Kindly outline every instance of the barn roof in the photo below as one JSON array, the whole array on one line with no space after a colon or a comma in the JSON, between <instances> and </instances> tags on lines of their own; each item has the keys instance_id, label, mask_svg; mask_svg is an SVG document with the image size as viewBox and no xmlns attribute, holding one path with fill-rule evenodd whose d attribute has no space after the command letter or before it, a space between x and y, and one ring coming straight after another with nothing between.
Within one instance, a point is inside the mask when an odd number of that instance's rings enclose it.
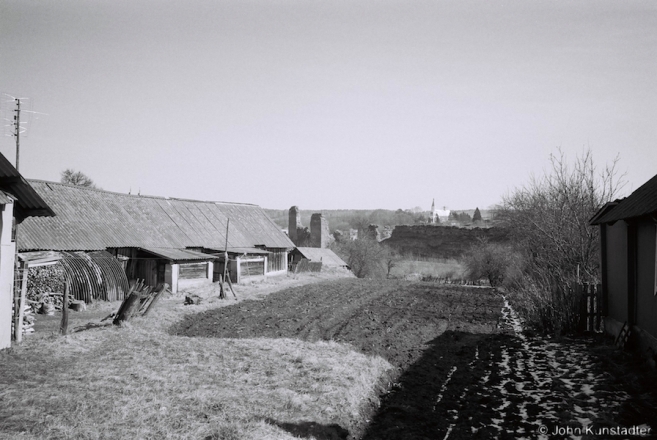
<instances>
[{"instance_id":1,"label":"barn roof","mask_svg":"<svg viewBox=\"0 0 657 440\"><path fill-rule=\"evenodd\" d=\"M247 204L216 202L123 194L71 185L35 180L29 180L32 187L48 204L57 215L51 218L30 218L25 220L18 229L18 250L99 250L114 247L171 248L201 247L223 249L226 244L226 227L229 219L228 247L251 248L258 245L274 248L294 248L293 244L259 206Z\"/></svg>"},{"instance_id":2,"label":"barn roof","mask_svg":"<svg viewBox=\"0 0 657 440\"><path fill-rule=\"evenodd\" d=\"M305 258L313 262L322 262L324 266L331 267L345 267L348 265L331 250L326 248L298 247L296 250Z\"/></svg>"},{"instance_id":3,"label":"barn roof","mask_svg":"<svg viewBox=\"0 0 657 440\"><path fill-rule=\"evenodd\" d=\"M631 195L620 201L612 208L600 215L600 213L593 217L590 224L597 224L612 223L616 221L650 215L657 213L657 175L656 175L632 193Z\"/></svg>"},{"instance_id":4,"label":"barn roof","mask_svg":"<svg viewBox=\"0 0 657 440\"><path fill-rule=\"evenodd\" d=\"M33 216L50 216L55 215L51 209L12 164L8 161L4 155L0 154L0 189L3 192L2 203L8 203L10 199L6 198L8 194L17 200L15 211L19 221L26 217Z\"/></svg>"}]
</instances>

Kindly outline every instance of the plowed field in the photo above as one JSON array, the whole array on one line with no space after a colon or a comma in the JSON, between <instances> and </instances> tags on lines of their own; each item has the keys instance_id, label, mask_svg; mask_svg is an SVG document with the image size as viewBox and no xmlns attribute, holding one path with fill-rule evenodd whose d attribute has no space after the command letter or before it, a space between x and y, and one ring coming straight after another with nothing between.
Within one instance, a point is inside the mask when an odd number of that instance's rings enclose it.
<instances>
[{"instance_id":1,"label":"plowed field","mask_svg":"<svg viewBox=\"0 0 657 440\"><path fill-rule=\"evenodd\" d=\"M247 301L188 317L170 330L177 335L227 338L282 337L309 340L331 340L350 344L357 350L384 358L397 368L391 374L379 408L371 407L369 417L358 426L341 426L339 436L332 431L316 435L300 430L300 425L294 425L288 432L307 438L393 439L560 438L571 435L577 438L604 438L607 430L622 428L644 429L651 435L656 414L651 390L614 378L584 340L554 341L537 338L529 339L521 333L521 323L504 297L493 289L398 281L369 281L350 279L294 288L272 294L262 301Z\"/></svg>"},{"instance_id":2,"label":"plowed field","mask_svg":"<svg viewBox=\"0 0 657 440\"><path fill-rule=\"evenodd\" d=\"M368 354L382 356L401 370L416 361L427 347L428 343L449 329L471 333L489 333L497 327L503 305L502 297L493 290L400 281L373 281L346 279L338 281L294 288L272 294L262 301L246 301L233 306L216 309L197 315L189 316L170 331L176 335L233 338L276 337L298 338L309 341L326 340L348 343Z\"/></svg>"}]
</instances>

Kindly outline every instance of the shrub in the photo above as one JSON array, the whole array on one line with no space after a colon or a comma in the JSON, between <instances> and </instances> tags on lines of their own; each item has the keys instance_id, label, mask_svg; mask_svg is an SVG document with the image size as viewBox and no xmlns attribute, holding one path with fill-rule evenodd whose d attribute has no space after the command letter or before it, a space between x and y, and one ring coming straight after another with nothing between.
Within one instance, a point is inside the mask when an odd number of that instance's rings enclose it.
<instances>
[{"instance_id":1,"label":"shrub","mask_svg":"<svg viewBox=\"0 0 657 440\"><path fill-rule=\"evenodd\" d=\"M498 213L498 217L510 231L515 248L522 252L524 259L524 274L517 298L525 303L515 305L526 314L524 318L539 331L560 335L576 331L577 301L572 292L578 283L599 283L599 229L589 224L589 220L606 203L614 199L624 184L622 176L616 177L616 162L600 171L595 165L590 150L586 152L571 165L567 163L563 154L550 157L552 171L539 178L532 178L527 186L517 189L505 198L503 207Z\"/></svg>"},{"instance_id":2,"label":"shrub","mask_svg":"<svg viewBox=\"0 0 657 440\"><path fill-rule=\"evenodd\" d=\"M463 257L462 262L466 269L466 277L473 281L477 281L483 278L489 281L491 286L496 287L504 285L509 286L518 281L521 274L521 256L508 245L487 242L485 239L481 239L477 244L473 245Z\"/></svg>"},{"instance_id":3,"label":"shrub","mask_svg":"<svg viewBox=\"0 0 657 440\"><path fill-rule=\"evenodd\" d=\"M387 276L394 265L394 258L390 250L386 246L379 244L375 239L367 238L354 240L347 240L334 245L334 251L344 259L347 263L356 277L361 278L383 278Z\"/></svg>"}]
</instances>

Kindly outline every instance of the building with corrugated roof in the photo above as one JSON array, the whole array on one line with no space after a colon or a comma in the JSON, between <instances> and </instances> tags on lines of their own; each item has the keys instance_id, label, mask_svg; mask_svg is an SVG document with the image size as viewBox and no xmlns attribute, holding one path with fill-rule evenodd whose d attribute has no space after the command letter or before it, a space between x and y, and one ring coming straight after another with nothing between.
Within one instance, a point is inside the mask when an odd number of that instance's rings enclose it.
<instances>
[{"instance_id":1,"label":"building with corrugated roof","mask_svg":"<svg viewBox=\"0 0 657 440\"><path fill-rule=\"evenodd\" d=\"M291 252L292 259L292 265L298 264L301 260L306 259L311 262L322 263L322 267L331 268L348 268L348 265L336 254L332 250L327 248L305 247L298 247Z\"/></svg>"},{"instance_id":2,"label":"building with corrugated roof","mask_svg":"<svg viewBox=\"0 0 657 440\"><path fill-rule=\"evenodd\" d=\"M609 203L602 208L591 220L591 224L600 226L601 246L601 272L605 321L605 331L615 336L630 330L634 340L644 350L652 350L652 356L657 355L657 174L626 198Z\"/></svg>"},{"instance_id":3,"label":"building with corrugated roof","mask_svg":"<svg viewBox=\"0 0 657 440\"><path fill-rule=\"evenodd\" d=\"M247 280L283 274L287 272L287 253L295 247L290 240L259 206L250 204L203 201L162 197L125 194L59 183L31 180L31 185L56 214L53 218L30 218L25 221L18 233L18 247L21 252L49 250L58 251L91 251L106 250L121 261L129 279L143 279L149 286L167 282L174 292L192 285L217 281L224 272L224 264L232 282L239 283Z\"/></svg>"},{"instance_id":4,"label":"building with corrugated roof","mask_svg":"<svg viewBox=\"0 0 657 440\"><path fill-rule=\"evenodd\" d=\"M12 333L11 329L13 318L12 310L14 303L14 275L16 246L13 225L23 222L27 218L34 216L50 216L55 215L48 205L4 156L0 153L0 290L0 349L6 348L11 345ZM22 306L17 303L19 311ZM20 327L16 327L20 333Z\"/></svg>"}]
</instances>

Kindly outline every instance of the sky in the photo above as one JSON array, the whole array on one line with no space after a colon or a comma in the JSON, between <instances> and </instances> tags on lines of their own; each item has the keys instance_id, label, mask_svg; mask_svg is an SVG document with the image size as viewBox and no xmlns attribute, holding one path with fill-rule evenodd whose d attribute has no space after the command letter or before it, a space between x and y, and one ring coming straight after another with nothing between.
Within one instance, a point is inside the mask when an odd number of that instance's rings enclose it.
<instances>
[{"instance_id":1,"label":"sky","mask_svg":"<svg viewBox=\"0 0 657 440\"><path fill-rule=\"evenodd\" d=\"M619 157L618 170L626 176L625 196L657 173L657 1L545 1L233 0L214 1L128 0L1 0L0 5L0 92L22 99L27 131L20 139L20 171L25 177L59 182L61 172L69 167L89 175L101 189L126 193L257 204L271 209L390 209L429 208L434 198L437 206L452 209L486 208L500 202L503 196L549 170L549 157L560 149L571 162L588 148L600 168ZM0 153L15 162L15 137L0 138ZM12 100L1 103L5 116L13 114Z\"/></svg>"}]
</instances>

